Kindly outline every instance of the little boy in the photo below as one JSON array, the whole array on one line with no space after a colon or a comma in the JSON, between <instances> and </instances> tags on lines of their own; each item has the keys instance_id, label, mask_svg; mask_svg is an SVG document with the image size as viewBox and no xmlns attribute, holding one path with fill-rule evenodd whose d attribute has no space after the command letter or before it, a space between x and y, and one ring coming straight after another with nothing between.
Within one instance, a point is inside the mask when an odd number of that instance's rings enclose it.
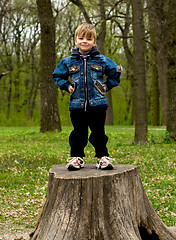
<instances>
[{"instance_id":1,"label":"little boy","mask_svg":"<svg viewBox=\"0 0 176 240\"><path fill-rule=\"evenodd\" d=\"M105 130L104 128L106 116L107 104L105 93L114 87L120 84L121 67L116 65L112 60L100 54L96 46L96 30L91 24L85 23L78 27L75 32L75 43L78 48L73 48L71 56L60 61L53 74L53 77L56 83L61 90L65 90L70 93L70 102L69 106L71 121L74 128L69 137L69 142L71 149L71 157L67 160L68 164L66 166L68 170L72 170L81 169L84 165L83 157L85 156L84 149L88 141L88 126L91 131L89 141L95 149L97 160L96 169L113 169L112 160L108 157L109 155L106 145L109 138L105 134ZM106 80L103 84L103 75L107 76Z\"/></svg>"}]
</instances>

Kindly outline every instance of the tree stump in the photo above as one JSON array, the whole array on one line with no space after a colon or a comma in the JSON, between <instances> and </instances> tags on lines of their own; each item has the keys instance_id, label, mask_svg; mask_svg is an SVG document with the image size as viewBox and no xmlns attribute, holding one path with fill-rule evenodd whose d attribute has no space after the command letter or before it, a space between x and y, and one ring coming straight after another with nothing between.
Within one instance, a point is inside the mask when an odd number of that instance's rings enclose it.
<instances>
[{"instance_id":1,"label":"tree stump","mask_svg":"<svg viewBox=\"0 0 176 240\"><path fill-rule=\"evenodd\" d=\"M85 165L85 168L78 171L70 171L66 170L65 165L58 165L52 167L49 172L49 179L47 197L43 210L31 240L142 240L176 240L176 234L163 223L159 218L152 207L147 197L143 187L137 166L121 165L115 165L113 170L98 170L92 165Z\"/></svg>"}]
</instances>

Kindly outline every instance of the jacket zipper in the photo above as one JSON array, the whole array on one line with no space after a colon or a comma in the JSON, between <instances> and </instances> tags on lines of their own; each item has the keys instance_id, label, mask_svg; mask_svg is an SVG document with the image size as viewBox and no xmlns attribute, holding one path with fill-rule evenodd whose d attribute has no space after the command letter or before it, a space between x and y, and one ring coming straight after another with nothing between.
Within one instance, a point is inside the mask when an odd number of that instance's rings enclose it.
<instances>
[{"instance_id":1,"label":"jacket zipper","mask_svg":"<svg viewBox=\"0 0 176 240\"><path fill-rule=\"evenodd\" d=\"M88 110L87 109L88 96L87 83L87 59L86 58L82 58L84 59L84 77L85 91L85 100L84 111Z\"/></svg>"}]
</instances>

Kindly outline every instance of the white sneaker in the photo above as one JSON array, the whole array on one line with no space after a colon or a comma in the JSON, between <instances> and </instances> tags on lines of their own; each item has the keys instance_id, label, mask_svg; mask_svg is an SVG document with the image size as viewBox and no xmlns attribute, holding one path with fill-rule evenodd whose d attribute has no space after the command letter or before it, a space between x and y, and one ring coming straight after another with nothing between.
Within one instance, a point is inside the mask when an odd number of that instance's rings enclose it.
<instances>
[{"instance_id":1,"label":"white sneaker","mask_svg":"<svg viewBox=\"0 0 176 240\"><path fill-rule=\"evenodd\" d=\"M113 169L112 161L115 161L113 159L106 156L104 156L102 157L97 159L97 161L96 168L99 169L104 169L109 170Z\"/></svg>"},{"instance_id":2,"label":"white sneaker","mask_svg":"<svg viewBox=\"0 0 176 240\"><path fill-rule=\"evenodd\" d=\"M68 164L66 166L67 169L70 170L79 170L79 169L84 167L84 162L82 158L80 157L71 157L67 159Z\"/></svg>"}]
</instances>

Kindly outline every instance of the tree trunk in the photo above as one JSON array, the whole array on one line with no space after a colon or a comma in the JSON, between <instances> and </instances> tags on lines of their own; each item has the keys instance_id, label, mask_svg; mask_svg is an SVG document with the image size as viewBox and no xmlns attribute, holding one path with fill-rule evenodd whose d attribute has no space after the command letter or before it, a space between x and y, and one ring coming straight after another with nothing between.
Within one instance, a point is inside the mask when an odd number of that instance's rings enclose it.
<instances>
[{"instance_id":1,"label":"tree trunk","mask_svg":"<svg viewBox=\"0 0 176 240\"><path fill-rule=\"evenodd\" d=\"M115 165L113 170L108 171L98 170L92 165L86 165L85 168L77 172L73 171L71 172L66 170L64 165L58 165L51 168L49 174L49 178L47 198L36 229L32 235L30 240L107 240L142 240L146 239L155 240L175 240L176 234L161 222L151 205L145 193L137 167L126 165Z\"/></svg>"},{"instance_id":2,"label":"tree trunk","mask_svg":"<svg viewBox=\"0 0 176 240\"><path fill-rule=\"evenodd\" d=\"M159 97L160 97L159 93L159 89L158 74L156 65L153 61L152 66L152 125L155 126L160 126L160 101Z\"/></svg>"},{"instance_id":3,"label":"tree trunk","mask_svg":"<svg viewBox=\"0 0 176 240\"><path fill-rule=\"evenodd\" d=\"M113 125L113 110L112 97L111 90L107 92L106 95L107 100L108 104L108 106L106 118L105 125L109 125L109 126Z\"/></svg>"},{"instance_id":4,"label":"tree trunk","mask_svg":"<svg viewBox=\"0 0 176 240\"><path fill-rule=\"evenodd\" d=\"M145 35L143 19L143 10L142 1L140 0L132 0L133 23L134 41L134 77L135 105L135 132L134 143L141 144L145 144L147 141L147 100L146 87L145 66Z\"/></svg>"},{"instance_id":5,"label":"tree trunk","mask_svg":"<svg viewBox=\"0 0 176 240\"><path fill-rule=\"evenodd\" d=\"M5 14L8 8L9 1L5 0L1 0L0 5L0 35L1 33L2 21Z\"/></svg>"},{"instance_id":6,"label":"tree trunk","mask_svg":"<svg viewBox=\"0 0 176 240\"><path fill-rule=\"evenodd\" d=\"M7 115L6 113L7 119L9 119L11 110L11 106L12 92L12 75L10 71L9 82L8 94L7 101Z\"/></svg>"},{"instance_id":7,"label":"tree trunk","mask_svg":"<svg viewBox=\"0 0 176 240\"><path fill-rule=\"evenodd\" d=\"M97 45L100 52L100 53L104 55L105 53L105 47L106 29L106 16L105 1L103 0L99 0L100 17L101 17L100 31L97 40ZM113 115L112 98L111 91L109 91L106 95L107 100L108 104L107 114L106 116L106 120L105 124L108 125L113 125Z\"/></svg>"},{"instance_id":8,"label":"tree trunk","mask_svg":"<svg viewBox=\"0 0 176 240\"><path fill-rule=\"evenodd\" d=\"M128 64L128 76L130 80L131 84L130 98L129 103L132 102L132 105L131 124L132 126L135 122L135 112L134 112L136 104L135 103L135 99L134 82L134 68L133 55L130 49L128 42L128 35L130 30L131 20L130 15L130 11L131 3L129 2L126 3L126 8L125 21L124 28L121 26L119 22L117 22L120 29L122 33L123 38L122 39L123 46L126 57Z\"/></svg>"},{"instance_id":9,"label":"tree trunk","mask_svg":"<svg viewBox=\"0 0 176 240\"><path fill-rule=\"evenodd\" d=\"M175 22L176 18L176 6L175 2L171 1L169 1L168 18L168 27L169 25L168 40L169 38L168 47L169 51L168 52L168 58L169 62L168 71L168 105L167 124L167 130L169 133L170 137L176 141L176 26Z\"/></svg>"},{"instance_id":10,"label":"tree trunk","mask_svg":"<svg viewBox=\"0 0 176 240\"><path fill-rule=\"evenodd\" d=\"M20 82L21 78L20 80L21 59L20 61L21 57L21 31L19 29L20 27L17 22L16 27L16 33L17 31L16 38L15 50L16 54L16 67L14 83L15 88L14 93L14 102L15 110L16 112L20 112L21 110L20 98L21 94L20 87Z\"/></svg>"},{"instance_id":11,"label":"tree trunk","mask_svg":"<svg viewBox=\"0 0 176 240\"><path fill-rule=\"evenodd\" d=\"M157 50L156 38L154 32L153 26L150 21L150 30L151 48L151 55L152 73L152 125L155 126L159 126L160 124L160 99L159 84L157 66L157 56L156 48Z\"/></svg>"},{"instance_id":12,"label":"tree trunk","mask_svg":"<svg viewBox=\"0 0 176 240\"><path fill-rule=\"evenodd\" d=\"M153 31L154 36L156 45L156 52L157 66L158 74L160 85L161 107L162 115L162 125L166 125L167 115L167 104L168 99L167 90L167 80L168 60L167 61L168 56L167 37L168 36L167 27L167 23L165 13L165 4L167 4L167 1L162 0L158 1L152 0L148 0L147 3L148 12L150 21L152 26L154 30Z\"/></svg>"},{"instance_id":13,"label":"tree trunk","mask_svg":"<svg viewBox=\"0 0 176 240\"><path fill-rule=\"evenodd\" d=\"M39 19L41 27L41 51L40 70L41 74L40 75L41 79L40 80L41 102L41 132L52 131L61 131L60 119L58 114L57 91L57 87L54 82L52 78L52 73L54 70L56 62L55 49L55 20L52 11L51 4L51 0L36 0L37 4Z\"/></svg>"}]
</instances>

